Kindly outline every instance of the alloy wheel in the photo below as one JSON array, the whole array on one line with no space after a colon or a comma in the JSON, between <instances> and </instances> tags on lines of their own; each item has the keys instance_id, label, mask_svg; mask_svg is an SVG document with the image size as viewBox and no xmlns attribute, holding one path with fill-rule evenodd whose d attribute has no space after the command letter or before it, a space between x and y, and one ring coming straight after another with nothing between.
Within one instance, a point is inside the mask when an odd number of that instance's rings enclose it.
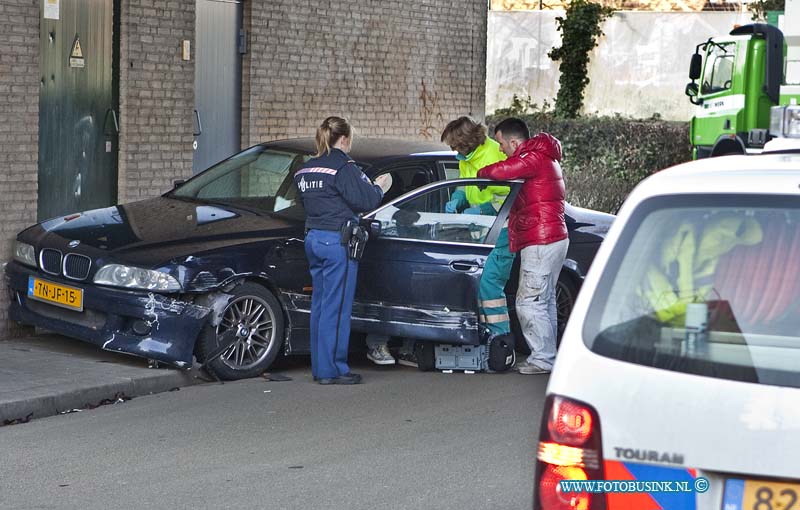
<instances>
[{"instance_id":1,"label":"alloy wheel","mask_svg":"<svg viewBox=\"0 0 800 510\"><path fill-rule=\"evenodd\" d=\"M575 298L574 292L570 287L559 280L556 289L556 305L558 325L558 333L559 339L562 334L567 322L573 306Z\"/></svg>"},{"instance_id":2,"label":"alloy wheel","mask_svg":"<svg viewBox=\"0 0 800 510\"><path fill-rule=\"evenodd\" d=\"M234 331L235 339L233 343L220 357L223 363L234 370L246 370L255 366L266 357L276 337L274 325L275 317L272 308L263 300L256 296L249 295L237 297L228 305L223 313L223 317L216 329L217 340L228 331Z\"/></svg>"}]
</instances>

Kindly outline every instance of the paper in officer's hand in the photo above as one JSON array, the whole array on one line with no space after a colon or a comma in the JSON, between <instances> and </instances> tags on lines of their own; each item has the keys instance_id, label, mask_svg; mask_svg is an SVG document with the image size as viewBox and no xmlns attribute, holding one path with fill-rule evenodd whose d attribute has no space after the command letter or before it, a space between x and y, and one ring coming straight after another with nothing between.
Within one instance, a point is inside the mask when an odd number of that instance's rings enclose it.
<instances>
[{"instance_id":1,"label":"paper in officer's hand","mask_svg":"<svg viewBox=\"0 0 800 510\"><path fill-rule=\"evenodd\" d=\"M392 184L393 180L391 175L387 173L379 176L375 179L374 184L379 186L385 194L388 191Z\"/></svg>"}]
</instances>

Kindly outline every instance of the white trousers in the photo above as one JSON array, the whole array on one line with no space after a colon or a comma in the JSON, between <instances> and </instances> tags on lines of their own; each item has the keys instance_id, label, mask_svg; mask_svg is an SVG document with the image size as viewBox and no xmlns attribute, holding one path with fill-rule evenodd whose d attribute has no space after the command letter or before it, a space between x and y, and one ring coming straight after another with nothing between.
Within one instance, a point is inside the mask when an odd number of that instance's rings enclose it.
<instances>
[{"instance_id":1,"label":"white trousers","mask_svg":"<svg viewBox=\"0 0 800 510\"><path fill-rule=\"evenodd\" d=\"M540 368L548 370L552 369L556 354L556 343L558 328L556 302L556 288L560 272L568 250L569 240L566 239L545 245L532 245L521 250L520 276L516 298L516 309L522 331L531 353L526 361Z\"/></svg>"}]
</instances>

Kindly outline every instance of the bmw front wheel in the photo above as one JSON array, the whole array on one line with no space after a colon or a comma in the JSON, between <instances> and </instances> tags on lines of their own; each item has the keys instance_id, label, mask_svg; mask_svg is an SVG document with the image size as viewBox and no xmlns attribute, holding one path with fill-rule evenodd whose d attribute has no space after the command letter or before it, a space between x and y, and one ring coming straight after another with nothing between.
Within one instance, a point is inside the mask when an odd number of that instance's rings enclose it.
<instances>
[{"instance_id":1,"label":"bmw front wheel","mask_svg":"<svg viewBox=\"0 0 800 510\"><path fill-rule=\"evenodd\" d=\"M237 287L222 313L220 322L217 326L207 325L199 338L198 355L210 373L223 380L234 380L255 377L261 374L273 363L281 348L284 330L284 321L281 307L277 299L271 292L260 285L248 282Z\"/></svg>"}]
</instances>

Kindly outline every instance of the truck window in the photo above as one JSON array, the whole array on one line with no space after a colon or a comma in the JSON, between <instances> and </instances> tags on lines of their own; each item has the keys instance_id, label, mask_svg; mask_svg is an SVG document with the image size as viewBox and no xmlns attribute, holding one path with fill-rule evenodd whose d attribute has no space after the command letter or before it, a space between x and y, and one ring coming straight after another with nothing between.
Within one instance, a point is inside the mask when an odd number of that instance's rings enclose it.
<instances>
[{"instance_id":1,"label":"truck window","mask_svg":"<svg viewBox=\"0 0 800 510\"><path fill-rule=\"evenodd\" d=\"M701 94L710 94L730 89L732 84L735 45L733 42L726 44L712 44L707 53L706 65L701 90Z\"/></svg>"}]
</instances>

